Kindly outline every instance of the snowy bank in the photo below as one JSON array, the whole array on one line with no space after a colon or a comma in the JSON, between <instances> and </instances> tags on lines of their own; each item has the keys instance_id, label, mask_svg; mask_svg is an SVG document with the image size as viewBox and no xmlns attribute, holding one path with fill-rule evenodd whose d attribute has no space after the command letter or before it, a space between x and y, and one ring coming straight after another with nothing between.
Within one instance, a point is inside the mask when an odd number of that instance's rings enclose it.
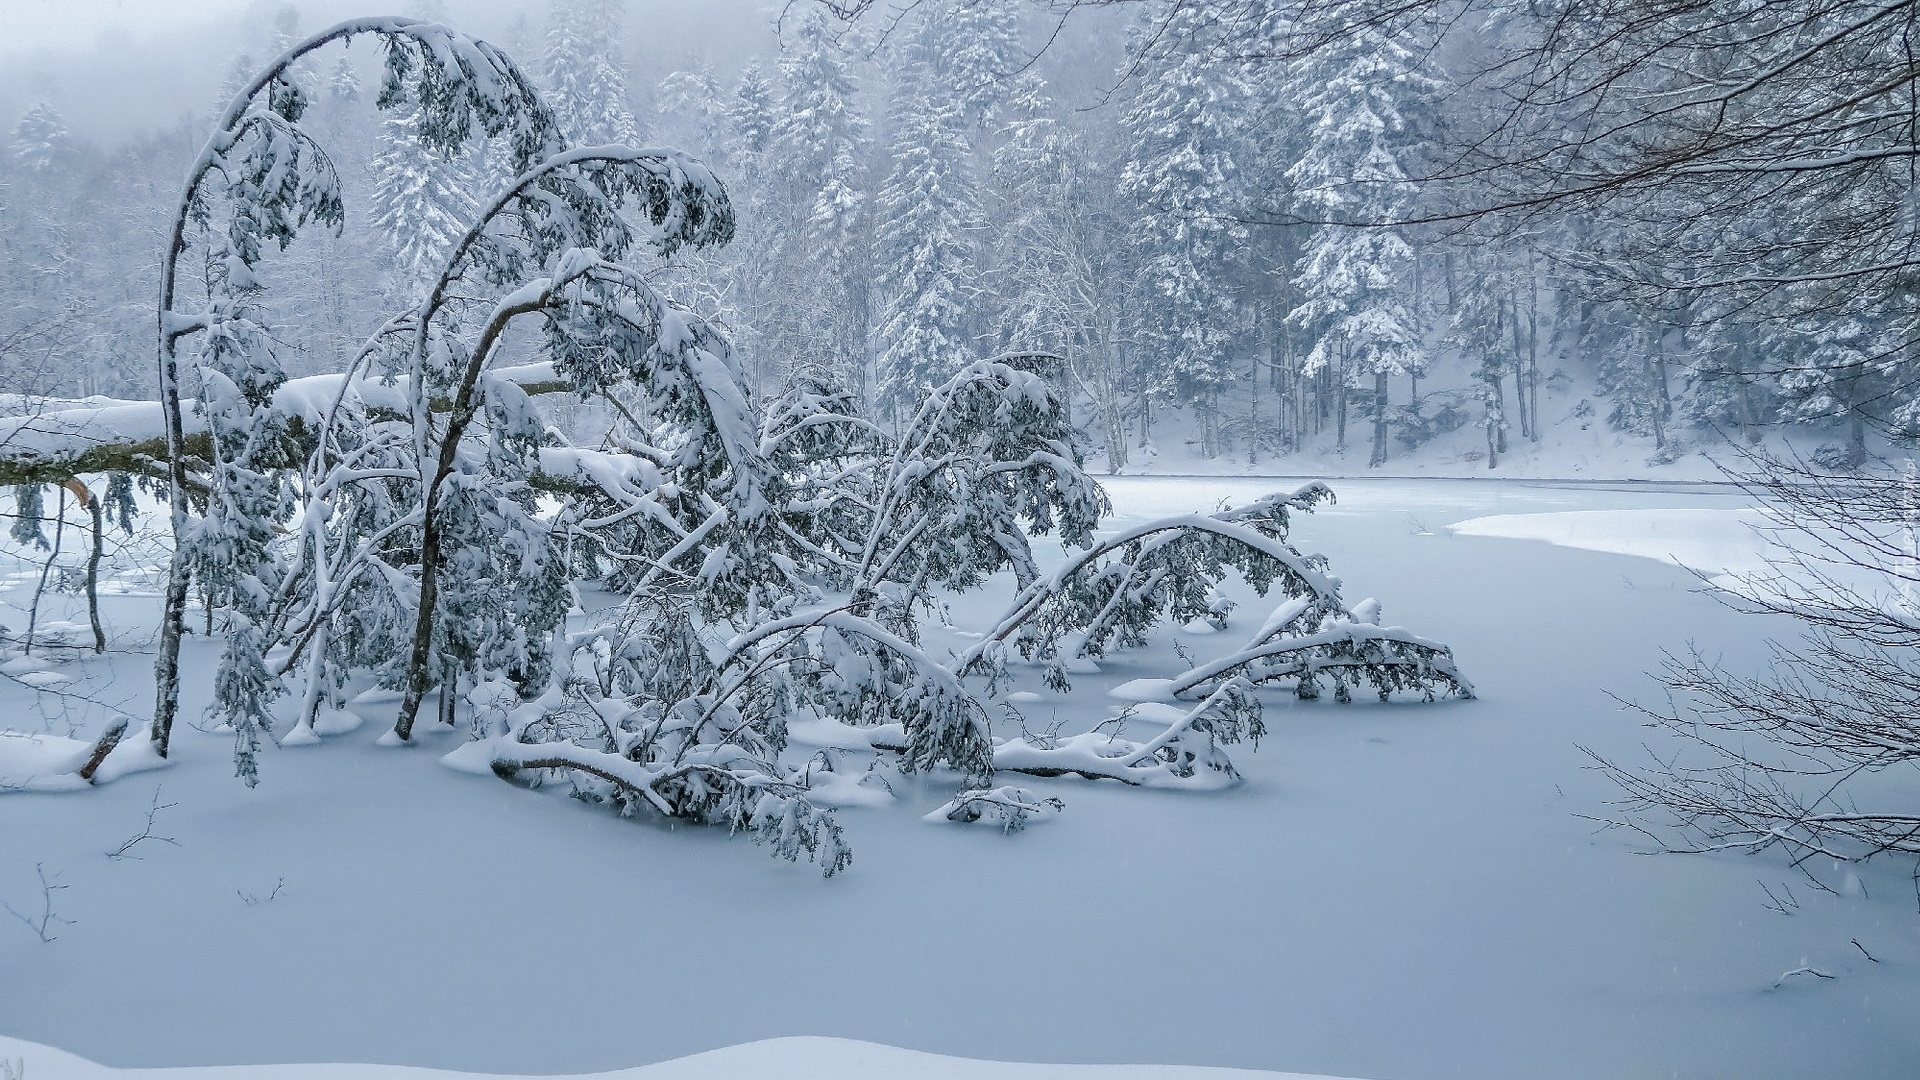
<instances>
[{"instance_id":1,"label":"snowy bank","mask_svg":"<svg viewBox=\"0 0 1920 1080\"><path fill-rule=\"evenodd\" d=\"M1665 508L1588 510L1487 516L1456 522L1446 527L1457 536L1542 540L1557 546L1666 561L1713 576L1760 573L1769 569L1768 556L1777 549L1762 530L1768 523L1761 509Z\"/></svg>"},{"instance_id":2,"label":"snowy bank","mask_svg":"<svg viewBox=\"0 0 1920 1080\"><path fill-rule=\"evenodd\" d=\"M1092 1080L1334 1080L1305 1074L1173 1065L1062 1065L982 1061L917 1052L857 1040L817 1037L790 1037L753 1042L628 1070L541 1078L545 1080L757 1080L776 1077L786 1080ZM269 1080L535 1080L529 1077L362 1064L332 1064L116 1069L38 1044L0 1036L0 1077L48 1080Z\"/></svg>"}]
</instances>

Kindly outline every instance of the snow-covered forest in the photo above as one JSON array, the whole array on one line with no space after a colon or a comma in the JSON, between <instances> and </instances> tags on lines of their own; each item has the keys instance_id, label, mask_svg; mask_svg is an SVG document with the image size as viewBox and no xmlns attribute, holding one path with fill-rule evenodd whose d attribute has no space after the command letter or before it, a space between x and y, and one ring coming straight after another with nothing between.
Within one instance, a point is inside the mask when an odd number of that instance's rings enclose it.
<instances>
[{"instance_id":1,"label":"snow-covered forest","mask_svg":"<svg viewBox=\"0 0 1920 1080\"><path fill-rule=\"evenodd\" d=\"M1857 467L1875 428L1909 431L1917 393L1893 361L1906 332L1902 310L1858 293L1836 298L1820 275L1726 296L1689 292L1721 247L1743 260L1769 215L1817 217L1850 245L1897 228L1863 192L1848 203L1813 185L1738 221L1694 216L1713 195L1678 183L1660 205L1593 203L1497 222L1464 212L1525 198L1460 150L1503 123L1509 87L1488 80L1487 67L1537 29L1518 16L1431 12L1307 51L1285 11L1242 2L1176 5L1164 16L1134 4L1088 5L1034 58L1060 17L1045 4L929 4L847 25L806 4L751 38L758 51L650 38L604 5L574 5L516 22L501 45L539 80L577 145L637 142L686 150L723 177L744 224L735 243L686 261L683 300L727 331L761 401L817 378L851 390L891 424L962 355L985 357L1012 349L1057 353L1097 471L1142 466L1160 447L1213 473L1347 448L1349 469L1415 459L1437 437L1459 463L1489 468L1564 429L1629 436L1619 461L1637 467L1774 430L1804 430L1807 448ZM213 113L247 75L304 29L293 8L260 10L232 44L231 72L200 114L111 143L73 132L62 118L57 76L23 89L0 165L5 194L0 362L9 387L58 397L150 395L150 303L175 191ZM431 270L506 168L498 153L476 146L446 156L421 147L405 111L373 109L377 76L365 51L310 62L311 126L340 165L349 229L296 245L276 267L272 322L289 375L334 371ZM1406 222L1367 231L1322 224L1369 220Z\"/></svg>"},{"instance_id":2,"label":"snow-covered forest","mask_svg":"<svg viewBox=\"0 0 1920 1080\"><path fill-rule=\"evenodd\" d=\"M1357 1076L1902 1076L1920 1055L1919 469L1913 304L1915 0L1805 3L1191 0L800 0L769 4L559 0L523 8L429 0L366 14L314 0L174 19L185 112L110 125L76 119L122 88L49 18L1 81L0 439L0 1080L240 1063L321 1078L344 1060L498 1074L1052 1076L1058 1061L1202 1076L1215 1066Z\"/></svg>"}]
</instances>

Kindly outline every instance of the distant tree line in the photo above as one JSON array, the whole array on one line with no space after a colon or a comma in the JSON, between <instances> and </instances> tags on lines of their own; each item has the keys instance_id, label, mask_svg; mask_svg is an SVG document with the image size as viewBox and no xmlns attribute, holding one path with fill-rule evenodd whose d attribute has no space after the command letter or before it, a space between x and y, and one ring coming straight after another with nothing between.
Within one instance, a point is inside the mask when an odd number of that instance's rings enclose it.
<instances>
[{"instance_id":1,"label":"distant tree line","mask_svg":"<svg viewBox=\"0 0 1920 1080\"><path fill-rule=\"evenodd\" d=\"M1907 362L1913 334L1902 291L1911 232L1895 80L1857 103L1821 96L1821 71L1901 64L1904 9L1845 4L1736 20L1705 5L1654 4L1698 78L1663 121L1692 136L1690 163L1641 160L1645 118L1614 132L1589 90L1636 102L1664 92L1662 68L1578 27L1626 18L1598 0L1519 8L1430 2L1383 10L1258 0L1039 3L1020 0L931 0L849 25L827 5L789 5L777 52L722 75L690 40L676 70L631 71L618 0L554 0L539 30L522 23L513 42L579 146L658 138L700 152L733 191L741 228L735 245L682 258L689 301L730 334L761 400L814 384L842 387L903 420L907 404L978 356L1040 348L1067 358L1061 378L1107 469L1123 467L1178 409L1203 454L1257 460L1328 438L1366 448L1374 465L1449 428L1483 427L1489 461L1558 422L1605 424L1652 440L1657 458L1715 430L1754 439L1771 426L1811 423L1833 429L1833 464L1858 466L1872 426L1902 436L1920 422ZM171 178L192 154L191 122L102 149L73 138L49 101L16 119L0 162L0 357L9 385L55 395L140 395L152 363L147 317ZM418 143L416 117L358 107L363 71L347 60L304 73L354 206L372 208L359 228L301 242L279 269L275 317L290 373L337 371L394 300L415 286L506 171L497 153L439 153ZM1851 15L1861 26L1801 69L1741 90L1747 31L1760 54L1787 57ZM1783 218L1818 224L1840 243L1825 256L1769 232ZM1065 26L1092 44L1040 53L1062 9L1106 8ZM1542 415L1541 388L1558 377L1595 393ZM292 39L296 20L284 12L254 32L265 55ZM1731 126L1775 109L1802 127L1772 132ZM1542 140L1568 129L1603 133L1570 150ZM1071 68L1090 55L1106 67L1090 84ZM407 14L438 19L435 4L415 2ZM1715 86L1732 111L1714 121ZM1833 268L1872 268L1870 282Z\"/></svg>"}]
</instances>

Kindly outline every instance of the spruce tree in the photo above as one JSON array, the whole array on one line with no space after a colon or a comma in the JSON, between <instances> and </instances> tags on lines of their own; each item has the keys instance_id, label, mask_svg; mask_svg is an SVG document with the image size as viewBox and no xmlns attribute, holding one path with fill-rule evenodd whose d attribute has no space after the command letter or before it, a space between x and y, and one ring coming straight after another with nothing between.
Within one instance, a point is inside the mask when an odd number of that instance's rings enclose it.
<instances>
[{"instance_id":1,"label":"spruce tree","mask_svg":"<svg viewBox=\"0 0 1920 1080\"><path fill-rule=\"evenodd\" d=\"M390 295L405 295L435 271L478 211L478 168L472 146L430 146L423 137L423 106L415 103L388 110L380 125L378 148L373 160L372 223L385 238L395 257L395 267L386 284ZM442 22L445 15L439 0L418 0L411 6L414 16Z\"/></svg>"},{"instance_id":2,"label":"spruce tree","mask_svg":"<svg viewBox=\"0 0 1920 1080\"><path fill-rule=\"evenodd\" d=\"M784 287L769 297L765 319L779 344L783 386L821 379L865 395L870 327L870 194L865 180L869 122L859 107L859 89L846 48L825 13L812 8L795 22L780 59L781 84L772 141L779 167L773 195L777 209L767 227L777 231L777 258Z\"/></svg>"},{"instance_id":3,"label":"spruce tree","mask_svg":"<svg viewBox=\"0 0 1920 1080\"><path fill-rule=\"evenodd\" d=\"M49 102L41 100L30 106L15 126L7 149L20 171L30 176L43 176L72 163L76 152L73 139L58 109Z\"/></svg>"},{"instance_id":4,"label":"spruce tree","mask_svg":"<svg viewBox=\"0 0 1920 1080\"><path fill-rule=\"evenodd\" d=\"M541 70L542 89L569 140L578 146L637 145L641 132L631 107L627 69L622 53L624 0L555 0L550 5Z\"/></svg>"},{"instance_id":5,"label":"spruce tree","mask_svg":"<svg viewBox=\"0 0 1920 1080\"><path fill-rule=\"evenodd\" d=\"M1308 372L1330 369L1348 385L1370 391L1373 434L1369 465L1376 468L1385 461L1388 377L1420 373L1427 361L1413 284L1415 252L1400 229L1375 226L1404 218L1414 195L1401 159L1408 151L1409 125L1404 98L1433 86L1412 46L1389 28L1360 30L1339 48L1316 53L1300 61L1293 80L1302 93L1300 120L1305 128L1301 157L1287 172L1300 218L1319 223L1304 246L1293 281L1301 301L1288 317L1310 342L1304 358Z\"/></svg>"},{"instance_id":6,"label":"spruce tree","mask_svg":"<svg viewBox=\"0 0 1920 1080\"><path fill-rule=\"evenodd\" d=\"M883 281L876 333L881 415L896 416L959 368L972 351L970 300L978 285L980 206L971 164L964 105L943 84L936 65L960 43L951 32L959 25L933 14L924 15L904 50L889 117L893 128L892 169L875 202L879 222L874 243Z\"/></svg>"},{"instance_id":7,"label":"spruce tree","mask_svg":"<svg viewBox=\"0 0 1920 1080\"><path fill-rule=\"evenodd\" d=\"M1212 458L1225 450L1219 399L1233 377L1228 363L1241 329L1232 263L1247 241L1246 229L1224 211L1234 204L1240 181L1240 122L1251 103L1244 69L1207 47L1211 16L1200 6L1160 3L1144 14L1128 50L1134 97L1121 122L1128 144L1120 185L1141 216L1136 238L1140 288L1140 335L1151 375L1150 394L1168 403L1191 407L1201 424L1201 452Z\"/></svg>"}]
</instances>

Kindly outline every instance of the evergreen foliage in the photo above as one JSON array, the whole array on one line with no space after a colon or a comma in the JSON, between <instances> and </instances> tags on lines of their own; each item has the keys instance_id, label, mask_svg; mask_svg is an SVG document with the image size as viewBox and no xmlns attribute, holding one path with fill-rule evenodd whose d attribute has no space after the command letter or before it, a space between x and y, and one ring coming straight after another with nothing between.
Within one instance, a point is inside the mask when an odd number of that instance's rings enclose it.
<instances>
[{"instance_id":1,"label":"evergreen foliage","mask_svg":"<svg viewBox=\"0 0 1920 1080\"><path fill-rule=\"evenodd\" d=\"M1225 451L1218 401L1228 379L1227 360L1241 330L1234 263L1247 238L1245 227L1220 212L1234 203L1242 165L1241 125L1250 112L1250 89L1242 67L1209 48L1212 19L1201 6L1168 3L1144 13L1129 50L1136 94L1121 122L1130 139L1120 193L1132 201L1141 215L1135 236L1139 266L1140 335L1153 360L1148 391L1163 401L1193 407L1202 425L1202 452L1211 458Z\"/></svg>"},{"instance_id":2,"label":"evergreen foliage","mask_svg":"<svg viewBox=\"0 0 1920 1080\"><path fill-rule=\"evenodd\" d=\"M874 239L875 252L886 271L876 326L879 401L883 410L897 416L928 389L940 383L970 349L974 321L970 308L980 271L979 234L982 210L971 164L965 98L944 102L939 73L942 58L961 58L965 27L946 19L924 15L903 52L890 119L894 132L893 166L874 203L879 224Z\"/></svg>"},{"instance_id":3,"label":"evergreen foliage","mask_svg":"<svg viewBox=\"0 0 1920 1080\"><path fill-rule=\"evenodd\" d=\"M632 111L627 72L621 49L624 0L552 0L549 9L540 80L543 93L569 141L579 146L637 145L642 131Z\"/></svg>"},{"instance_id":4,"label":"evergreen foliage","mask_svg":"<svg viewBox=\"0 0 1920 1080\"><path fill-rule=\"evenodd\" d=\"M1287 317L1306 337L1305 371L1330 370L1334 377L1372 391L1373 445L1369 466L1381 466L1386 455L1388 377L1420 374L1426 363L1423 335L1412 286L1413 249L1398 229L1361 226L1406 218L1412 193L1402 161L1410 134L1401 98L1432 89L1432 80L1419 71L1415 47L1392 33L1369 28L1301 64L1295 76L1305 127L1301 155L1286 174L1302 219L1319 223L1303 246L1293 285L1302 300Z\"/></svg>"}]
</instances>

